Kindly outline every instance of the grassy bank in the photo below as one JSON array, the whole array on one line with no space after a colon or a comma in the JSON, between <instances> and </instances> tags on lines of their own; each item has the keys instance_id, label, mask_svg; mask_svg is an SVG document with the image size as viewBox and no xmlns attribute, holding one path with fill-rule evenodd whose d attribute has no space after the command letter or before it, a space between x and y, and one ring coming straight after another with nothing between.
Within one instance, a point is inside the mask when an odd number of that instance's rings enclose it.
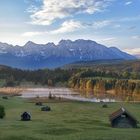
<instances>
[{"instance_id":1,"label":"grassy bank","mask_svg":"<svg viewBox=\"0 0 140 140\"><path fill-rule=\"evenodd\" d=\"M108 119L108 115L122 106L126 107L140 122L140 104L122 103L109 103L107 108L102 108L101 103L93 103L71 102L73 101L65 102L53 102L45 103L45 105L49 105L53 110L50 112L41 112L39 107L34 105L34 103L29 102L29 101L14 97L9 97L8 101L0 98L0 104L4 106L6 110L6 117L2 120L0 120L0 140L139 140L140 136L140 128L136 129L119 129L111 128ZM29 111L32 116L32 121L28 122L20 122L20 114L24 111Z\"/></svg>"}]
</instances>

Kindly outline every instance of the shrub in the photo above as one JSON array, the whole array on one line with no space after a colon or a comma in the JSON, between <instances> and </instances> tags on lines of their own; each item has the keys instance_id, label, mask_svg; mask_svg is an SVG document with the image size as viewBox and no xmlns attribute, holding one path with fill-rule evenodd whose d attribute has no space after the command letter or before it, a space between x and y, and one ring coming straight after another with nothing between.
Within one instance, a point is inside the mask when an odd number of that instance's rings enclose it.
<instances>
[{"instance_id":1,"label":"shrub","mask_svg":"<svg viewBox=\"0 0 140 140\"><path fill-rule=\"evenodd\" d=\"M7 96L3 96L2 99L6 99L7 101L8 97Z\"/></svg>"},{"instance_id":2,"label":"shrub","mask_svg":"<svg viewBox=\"0 0 140 140\"><path fill-rule=\"evenodd\" d=\"M3 106L0 105L0 117L1 119L4 118L5 114L5 110Z\"/></svg>"}]
</instances>

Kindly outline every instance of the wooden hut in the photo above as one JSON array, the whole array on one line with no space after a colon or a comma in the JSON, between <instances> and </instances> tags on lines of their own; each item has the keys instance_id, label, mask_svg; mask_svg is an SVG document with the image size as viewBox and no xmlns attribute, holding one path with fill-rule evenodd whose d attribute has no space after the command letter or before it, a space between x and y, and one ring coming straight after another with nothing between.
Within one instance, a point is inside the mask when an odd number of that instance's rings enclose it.
<instances>
[{"instance_id":1,"label":"wooden hut","mask_svg":"<svg viewBox=\"0 0 140 140\"><path fill-rule=\"evenodd\" d=\"M41 108L41 111L51 111L51 108L49 106L45 106Z\"/></svg>"},{"instance_id":2,"label":"wooden hut","mask_svg":"<svg viewBox=\"0 0 140 140\"><path fill-rule=\"evenodd\" d=\"M108 108L108 105L107 104L103 104L102 107L104 108Z\"/></svg>"},{"instance_id":3,"label":"wooden hut","mask_svg":"<svg viewBox=\"0 0 140 140\"><path fill-rule=\"evenodd\" d=\"M24 112L21 116L21 120L24 121L30 121L31 120L31 116L30 113L26 112Z\"/></svg>"},{"instance_id":4,"label":"wooden hut","mask_svg":"<svg viewBox=\"0 0 140 140\"><path fill-rule=\"evenodd\" d=\"M138 122L134 116L129 113L126 109L122 107L123 108L121 108L115 112L111 114L109 118L111 123L111 126L117 128L137 128L137 126Z\"/></svg>"},{"instance_id":5,"label":"wooden hut","mask_svg":"<svg viewBox=\"0 0 140 140\"><path fill-rule=\"evenodd\" d=\"M44 105L41 103L43 102L38 102L36 103L35 104L35 105L40 106Z\"/></svg>"}]
</instances>

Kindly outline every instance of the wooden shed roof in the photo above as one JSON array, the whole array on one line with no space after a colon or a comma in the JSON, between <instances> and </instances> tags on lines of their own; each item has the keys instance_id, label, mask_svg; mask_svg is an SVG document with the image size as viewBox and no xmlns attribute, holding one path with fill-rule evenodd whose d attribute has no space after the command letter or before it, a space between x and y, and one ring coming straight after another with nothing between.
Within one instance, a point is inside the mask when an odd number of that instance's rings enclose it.
<instances>
[{"instance_id":1,"label":"wooden shed roof","mask_svg":"<svg viewBox=\"0 0 140 140\"><path fill-rule=\"evenodd\" d=\"M112 113L109 117L110 121L112 121L121 115L125 113L132 119L137 123L139 123L135 117L129 113L126 109L122 107L123 108L121 108L118 110Z\"/></svg>"},{"instance_id":2,"label":"wooden shed roof","mask_svg":"<svg viewBox=\"0 0 140 140\"><path fill-rule=\"evenodd\" d=\"M26 112L24 112L20 115L22 116L26 115L31 116L30 113Z\"/></svg>"}]
</instances>

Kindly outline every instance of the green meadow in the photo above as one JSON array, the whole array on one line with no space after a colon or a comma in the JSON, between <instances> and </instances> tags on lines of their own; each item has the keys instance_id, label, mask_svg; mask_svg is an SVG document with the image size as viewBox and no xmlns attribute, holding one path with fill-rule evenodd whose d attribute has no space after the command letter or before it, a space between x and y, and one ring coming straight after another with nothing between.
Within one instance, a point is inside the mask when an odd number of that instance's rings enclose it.
<instances>
[{"instance_id":1,"label":"green meadow","mask_svg":"<svg viewBox=\"0 0 140 140\"><path fill-rule=\"evenodd\" d=\"M35 106L35 104L28 101L28 100L15 97L9 97L8 101L0 98L0 105L3 105L5 108L6 114L5 118L0 120L0 140L140 140L140 128L134 129L123 129L111 128L108 116L114 111L118 109L123 106L140 121L140 103L108 103L108 108L102 108L102 104L100 103L75 102L73 101L52 102L44 103L44 105L49 105L53 111L47 112L42 112L39 106ZM20 114L25 111L31 112L32 117L32 121L26 122L20 121Z\"/></svg>"}]
</instances>

